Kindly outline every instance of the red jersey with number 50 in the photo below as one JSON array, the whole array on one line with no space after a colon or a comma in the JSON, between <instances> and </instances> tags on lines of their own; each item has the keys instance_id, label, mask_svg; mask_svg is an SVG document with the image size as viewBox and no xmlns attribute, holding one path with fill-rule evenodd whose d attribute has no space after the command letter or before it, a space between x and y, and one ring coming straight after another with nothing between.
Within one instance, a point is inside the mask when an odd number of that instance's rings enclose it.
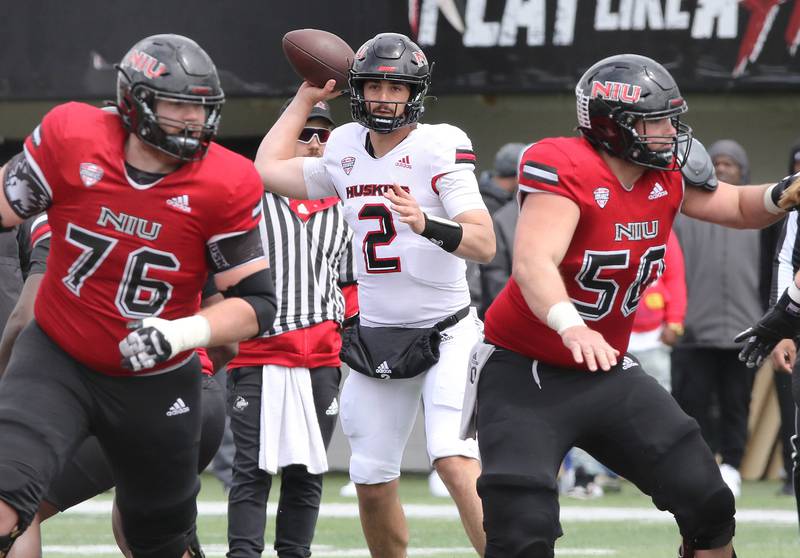
<instances>
[{"instance_id":1,"label":"red jersey with number 50","mask_svg":"<svg viewBox=\"0 0 800 558\"><path fill-rule=\"evenodd\" d=\"M520 162L520 195L542 192L565 196L579 206L580 217L570 245L559 267L568 295L589 327L601 333L609 344L624 354L627 348L635 312L644 289L662 273L666 244L673 220L682 202L683 182L680 172L647 170L628 192L593 147L584 138L550 138L534 144L525 151ZM516 281L512 278L486 313L485 333L488 341L535 359L558 366L578 367L557 333L533 315L524 299Z\"/></svg>"},{"instance_id":2,"label":"red jersey with number 50","mask_svg":"<svg viewBox=\"0 0 800 558\"><path fill-rule=\"evenodd\" d=\"M186 164L149 186L141 186L130 180L126 172L124 147L128 136L117 113L78 103L68 103L52 109L23 145L29 162L53 194L47 217L53 234L47 268L35 305L35 316L40 326L62 349L87 367L108 375L133 375L120 366L119 341L129 333L126 323L150 316L173 319L195 314L199 308L200 294L208 272L206 243L222 236L234 235L258 227L262 189L260 179L251 162L213 143L203 161ZM145 372L166 371L182 364L192 354L189 350Z\"/></svg>"}]
</instances>

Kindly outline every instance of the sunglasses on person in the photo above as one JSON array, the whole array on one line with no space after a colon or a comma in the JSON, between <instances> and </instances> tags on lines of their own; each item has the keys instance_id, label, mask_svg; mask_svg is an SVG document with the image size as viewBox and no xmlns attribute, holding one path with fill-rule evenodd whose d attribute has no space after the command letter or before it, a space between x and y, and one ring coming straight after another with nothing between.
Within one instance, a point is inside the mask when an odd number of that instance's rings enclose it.
<instances>
[{"instance_id":1,"label":"sunglasses on person","mask_svg":"<svg viewBox=\"0 0 800 558\"><path fill-rule=\"evenodd\" d=\"M301 132L299 136L298 141L302 143L307 144L311 142L316 135L319 144L325 144L330 136L331 130L324 128L306 127Z\"/></svg>"}]
</instances>

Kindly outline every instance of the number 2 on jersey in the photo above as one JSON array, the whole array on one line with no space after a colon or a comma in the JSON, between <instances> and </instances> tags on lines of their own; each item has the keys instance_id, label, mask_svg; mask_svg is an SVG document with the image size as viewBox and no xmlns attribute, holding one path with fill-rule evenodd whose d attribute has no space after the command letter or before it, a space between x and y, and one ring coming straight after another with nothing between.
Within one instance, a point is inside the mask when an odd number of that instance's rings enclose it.
<instances>
[{"instance_id":1,"label":"number 2 on jersey","mask_svg":"<svg viewBox=\"0 0 800 558\"><path fill-rule=\"evenodd\" d=\"M159 315L172 295L172 285L164 281L153 279L146 275L151 268L177 271L181 265L173 254L144 247L130 253L127 259L124 273L117 291L115 303L122 316L130 318L142 318ZM116 239L84 229L71 223L67 227L66 240L83 251L73 263L62 281L71 292L78 296L86 280L94 274L118 243Z\"/></svg>"},{"instance_id":2,"label":"number 2 on jersey","mask_svg":"<svg viewBox=\"0 0 800 558\"><path fill-rule=\"evenodd\" d=\"M377 220L378 229L367 232L364 237L362 247L365 263L365 268L368 273L391 273L401 271L400 257L379 258L376 253L376 247L389 245L397 236L396 230L390 210L384 204L366 204L360 210L358 216L360 220Z\"/></svg>"}]
</instances>

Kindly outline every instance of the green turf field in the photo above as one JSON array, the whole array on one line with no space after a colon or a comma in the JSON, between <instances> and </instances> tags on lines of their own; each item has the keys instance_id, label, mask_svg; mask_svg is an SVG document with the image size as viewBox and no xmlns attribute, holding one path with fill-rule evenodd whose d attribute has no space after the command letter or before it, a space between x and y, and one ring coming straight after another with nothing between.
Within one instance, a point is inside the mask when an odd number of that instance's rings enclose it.
<instances>
[{"instance_id":1,"label":"green turf field","mask_svg":"<svg viewBox=\"0 0 800 558\"><path fill-rule=\"evenodd\" d=\"M598 500L584 501L561 498L564 535L557 544L556 556L584 557L607 556L622 558L674 557L678 539L674 523L656 512L649 500L630 485L623 484L622 492L608 494ZM772 482L744 483L742 497L737 503L740 515L736 541L737 554L741 558L800 558L800 535L794 517L793 498L776 495L779 484ZM429 497L425 476L409 475L401 482L404 502L408 507L411 542L409 556L423 558L447 557L460 558L474 557L449 500ZM55 517L45 524L43 530L44 557L79 556L102 558L121 556L115 549L108 515L104 510L112 496L108 494L95 499L89 507ZM338 490L347 481L343 475L329 475L326 480L323 508L315 537L314 556L320 558L369 557L357 517L354 499L339 497ZM204 475L200 503L199 532L208 557L224 556L226 549L224 499L219 483L212 477ZM274 516L270 515L267 526L267 549L271 548L271 533L274 528ZM278 494L278 486L273 486L272 494Z\"/></svg>"}]
</instances>

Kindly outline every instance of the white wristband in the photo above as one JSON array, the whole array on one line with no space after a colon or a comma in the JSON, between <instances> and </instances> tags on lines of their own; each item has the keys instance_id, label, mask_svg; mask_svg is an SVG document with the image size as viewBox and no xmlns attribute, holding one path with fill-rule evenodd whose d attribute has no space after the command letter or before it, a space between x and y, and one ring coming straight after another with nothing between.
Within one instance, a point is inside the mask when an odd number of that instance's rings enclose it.
<instances>
[{"instance_id":1,"label":"white wristband","mask_svg":"<svg viewBox=\"0 0 800 558\"><path fill-rule=\"evenodd\" d=\"M560 335L565 330L571 327L578 326L585 326L585 323L575 307L571 302L561 301L550 307L547 316L547 325L554 330Z\"/></svg>"},{"instance_id":2,"label":"white wristband","mask_svg":"<svg viewBox=\"0 0 800 558\"><path fill-rule=\"evenodd\" d=\"M209 322L204 316L194 315L189 317L172 320L165 320L158 318L145 318L142 323L144 328L151 326L161 331L165 338L169 342L172 349L171 357L188 350L207 346L211 337L211 330Z\"/></svg>"},{"instance_id":3,"label":"white wristband","mask_svg":"<svg viewBox=\"0 0 800 558\"><path fill-rule=\"evenodd\" d=\"M800 289L796 284L793 277L787 289L787 294L796 304L800 305Z\"/></svg>"},{"instance_id":4,"label":"white wristband","mask_svg":"<svg viewBox=\"0 0 800 558\"><path fill-rule=\"evenodd\" d=\"M772 199L772 193L773 189L777 186L777 183L765 189L763 201L765 210L770 213L776 215L780 215L786 213L786 211L778 206Z\"/></svg>"}]
</instances>

